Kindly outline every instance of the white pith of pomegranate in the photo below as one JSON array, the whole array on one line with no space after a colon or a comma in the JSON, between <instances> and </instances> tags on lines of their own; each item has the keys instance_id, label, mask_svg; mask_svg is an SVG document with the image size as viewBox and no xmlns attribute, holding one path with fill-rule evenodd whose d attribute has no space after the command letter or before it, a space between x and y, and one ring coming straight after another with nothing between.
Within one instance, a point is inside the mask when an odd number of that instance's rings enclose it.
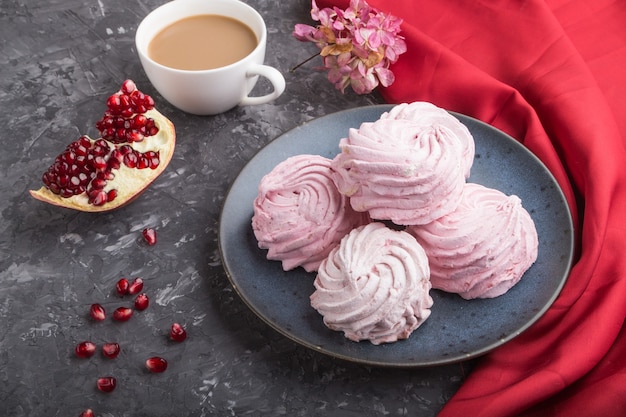
<instances>
[{"instance_id":1,"label":"white pith of pomegranate","mask_svg":"<svg viewBox=\"0 0 626 417\"><path fill-rule=\"evenodd\" d=\"M102 137L97 139L92 139L84 135L73 142L56 158L54 162L42 176L43 186L37 190L31 190L30 194L36 199L55 205L87 212L100 212L112 210L127 204L144 191L165 169L173 156L176 136L174 127L170 120L153 108L154 102L151 98L138 90L132 81L126 80L118 92L109 97L107 104L108 108L103 117L96 125Z\"/></svg>"}]
</instances>

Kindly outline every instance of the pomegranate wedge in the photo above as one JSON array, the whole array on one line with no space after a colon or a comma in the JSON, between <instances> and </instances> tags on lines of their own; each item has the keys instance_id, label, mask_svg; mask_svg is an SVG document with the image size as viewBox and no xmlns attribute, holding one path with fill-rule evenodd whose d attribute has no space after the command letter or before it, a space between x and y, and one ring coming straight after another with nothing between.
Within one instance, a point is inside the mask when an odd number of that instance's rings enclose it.
<instances>
[{"instance_id":1,"label":"pomegranate wedge","mask_svg":"<svg viewBox=\"0 0 626 417\"><path fill-rule=\"evenodd\" d=\"M31 190L30 194L37 199L54 205L87 212L100 212L113 210L129 203L139 195L165 170L173 155L176 138L175 130L172 122L154 108L154 102L151 97L139 91L131 80L125 80L120 90L107 99L107 109L102 119L96 125L102 138L92 139L85 135L70 143L42 176L43 186L37 190Z\"/></svg>"}]
</instances>

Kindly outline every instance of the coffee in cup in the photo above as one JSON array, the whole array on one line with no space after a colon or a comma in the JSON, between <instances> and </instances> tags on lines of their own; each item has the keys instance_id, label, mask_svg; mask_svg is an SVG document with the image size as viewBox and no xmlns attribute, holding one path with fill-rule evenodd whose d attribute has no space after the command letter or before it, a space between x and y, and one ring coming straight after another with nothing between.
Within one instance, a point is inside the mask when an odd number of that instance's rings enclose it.
<instances>
[{"instance_id":1,"label":"coffee in cup","mask_svg":"<svg viewBox=\"0 0 626 417\"><path fill-rule=\"evenodd\" d=\"M285 79L278 70L264 64L267 36L265 24L261 16L253 8L238 0L174 0L154 10L142 21L137 30L135 39L139 56L145 71L152 84L166 100L182 110L193 114L208 115L221 113L239 105L249 105L267 103L281 95L285 87ZM270 94L250 98L250 94L259 76L267 78L274 87Z\"/></svg>"}]
</instances>

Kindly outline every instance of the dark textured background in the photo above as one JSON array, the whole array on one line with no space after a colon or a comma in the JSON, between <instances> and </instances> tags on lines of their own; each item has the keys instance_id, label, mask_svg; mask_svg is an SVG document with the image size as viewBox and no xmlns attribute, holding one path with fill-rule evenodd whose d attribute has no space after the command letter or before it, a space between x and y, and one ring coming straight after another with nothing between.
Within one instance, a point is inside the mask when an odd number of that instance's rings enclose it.
<instances>
[{"instance_id":1,"label":"dark textured background","mask_svg":"<svg viewBox=\"0 0 626 417\"><path fill-rule=\"evenodd\" d=\"M218 217L227 189L245 163L269 141L296 126L314 118L343 109L383 102L378 95L341 94L315 68L319 60L289 74L289 68L317 51L313 45L299 43L290 35L295 23L310 23L308 1L248 0L266 19L269 33L267 63L280 69L288 80L285 94L271 104L236 109L214 117L189 116L169 106L151 87L139 63L134 46L134 34L140 19L163 1L151 0L48 0L1 0L0 15L0 278L0 416L77 416L89 406L100 416L404 416L434 416L461 383L470 363L425 369L392 369L372 368L335 359L306 349L278 334L252 314L232 290L222 266L217 245ZM83 134L98 136L94 124L105 111L105 101L127 77L135 80L140 89L154 97L158 108L176 125L178 140L174 158L164 174L135 203L107 214L86 214L50 206L30 198L27 190L39 188L41 174L66 145ZM100 302L110 311L131 301L113 295L114 283L121 277L142 277L153 304L126 323L92 322L87 315L90 303ZM81 361L72 354L76 344L86 338L95 342L118 341L122 347L122 354L114 361L97 356ZM154 354L168 358L171 367L163 374L147 374L142 362ZM190 336L180 345L168 341L166 334L173 320L185 324ZM119 386L111 395L98 392L94 382L102 375L115 375ZM139 232L148 225L157 229L159 242L151 248L143 243Z\"/></svg>"}]
</instances>

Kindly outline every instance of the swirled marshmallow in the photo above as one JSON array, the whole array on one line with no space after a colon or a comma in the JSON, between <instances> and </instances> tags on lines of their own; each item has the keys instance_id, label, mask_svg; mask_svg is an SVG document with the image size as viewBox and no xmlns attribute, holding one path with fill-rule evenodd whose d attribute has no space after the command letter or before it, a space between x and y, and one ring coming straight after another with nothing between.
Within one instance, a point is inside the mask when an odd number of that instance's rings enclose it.
<instances>
[{"instance_id":1,"label":"swirled marshmallow","mask_svg":"<svg viewBox=\"0 0 626 417\"><path fill-rule=\"evenodd\" d=\"M433 301L430 295L429 267L426 254L414 237L403 231L392 230L379 221L355 229L343 238L339 246L333 249L326 260L322 262L314 283L315 291L310 298L312 307L320 313L326 326L330 329L343 332L346 338L355 341L368 340L375 345L405 339L428 318Z\"/></svg>"},{"instance_id":2,"label":"swirled marshmallow","mask_svg":"<svg viewBox=\"0 0 626 417\"><path fill-rule=\"evenodd\" d=\"M429 102L416 101L416 102L399 104L395 106L388 112L382 113L381 118L394 119L405 119L410 120L424 126L445 126L458 139L462 146L462 155L464 166L464 176L469 179L471 168L473 164L475 152L475 143L473 137L467 127L451 114L445 110Z\"/></svg>"},{"instance_id":3,"label":"swirled marshmallow","mask_svg":"<svg viewBox=\"0 0 626 417\"><path fill-rule=\"evenodd\" d=\"M262 178L253 206L252 226L259 248L268 250L267 259L282 261L283 270L291 270L301 265L308 272L315 271L320 263L350 230L369 221L367 214L355 212L350 206L346 197L339 193L331 177L330 159L317 155L299 155L288 158L279 164L269 173Z\"/></svg>"},{"instance_id":4,"label":"swirled marshmallow","mask_svg":"<svg viewBox=\"0 0 626 417\"><path fill-rule=\"evenodd\" d=\"M416 237L428 255L431 271L431 281L434 288L457 294L466 299L483 298L492 298L503 294L517 283L525 272L537 259L538 251L538 238L535 225L530 215L522 206L520 198L514 195L508 196L497 190L467 182L460 205L451 213L427 225L408 227L407 231Z\"/></svg>"},{"instance_id":5,"label":"swirled marshmallow","mask_svg":"<svg viewBox=\"0 0 626 417\"><path fill-rule=\"evenodd\" d=\"M373 219L390 220L399 225L426 224L454 210L459 202L465 180L462 158L462 144L446 126L423 126L410 120L389 118L364 123L357 129L351 128L347 138L341 139L339 144L341 151L333 160L332 166L335 171L333 177L340 192L350 197L350 203L356 211L368 212Z\"/></svg>"}]
</instances>

